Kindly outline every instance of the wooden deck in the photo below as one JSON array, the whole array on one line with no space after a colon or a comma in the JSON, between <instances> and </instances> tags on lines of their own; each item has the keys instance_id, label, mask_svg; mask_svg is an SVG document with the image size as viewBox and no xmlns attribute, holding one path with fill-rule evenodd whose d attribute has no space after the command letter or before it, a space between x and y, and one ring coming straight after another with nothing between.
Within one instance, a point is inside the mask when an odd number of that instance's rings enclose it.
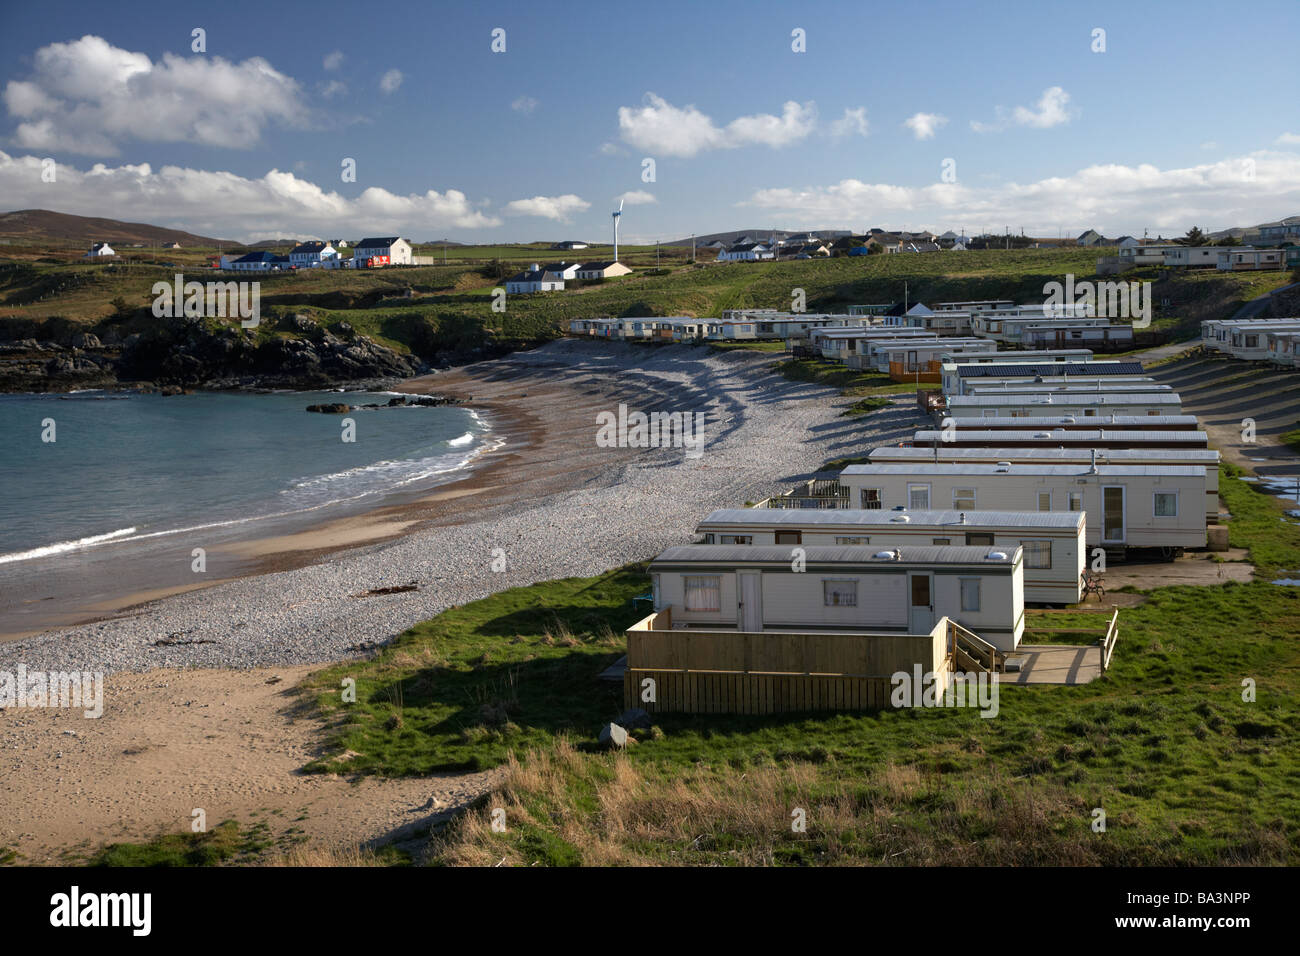
<instances>
[{"instance_id":1,"label":"wooden deck","mask_svg":"<svg viewBox=\"0 0 1300 956\"><path fill-rule=\"evenodd\" d=\"M1088 683L1102 675L1102 646L1097 644L1089 645L1032 645L1022 644L1014 651L1007 655L1012 658L1024 658L1025 662L1020 671L1003 672L998 675L999 684L1018 685L1041 684L1075 685Z\"/></svg>"}]
</instances>

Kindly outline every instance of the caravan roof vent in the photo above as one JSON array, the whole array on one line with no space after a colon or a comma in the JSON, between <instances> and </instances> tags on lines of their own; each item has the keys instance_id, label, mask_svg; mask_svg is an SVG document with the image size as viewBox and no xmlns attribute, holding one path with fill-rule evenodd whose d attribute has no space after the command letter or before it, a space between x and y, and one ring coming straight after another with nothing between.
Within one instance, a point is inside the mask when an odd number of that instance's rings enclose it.
<instances>
[{"instance_id":1,"label":"caravan roof vent","mask_svg":"<svg viewBox=\"0 0 1300 956\"><path fill-rule=\"evenodd\" d=\"M901 551L897 549L892 550L881 551L874 554L872 558L879 560L901 561Z\"/></svg>"},{"instance_id":2,"label":"caravan roof vent","mask_svg":"<svg viewBox=\"0 0 1300 956\"><path fill-rule=\"evenodd\" d=\"M910 522L910 515L906 514L898 514L890 518L891 523L906 523Z\"/></svg>"},{"instance_id":3,"label":"caravan roof vent","mask_svg":"<svg viewBox=\"0 0 1300 956\"><path fill-rule=\"evenodd\" d=\"M1063 418L1063 422L1067 424L1074 424L1076 421L1076 417L1068 415Z\"/></svg>"},{"instance_id":4,"label":"caravan roof vent","mask_svg":"<svg viewBox=\"0 0 1300 956\"><path fill-rule=\"evenodd\" d=\"M1051 433L1047 432L1039 432L1035 434L1035 438L1045 439L1048 438L1052 438Z\"/></svg>"},{"instance_id":5,"label":"caravan roof vent","mask_svg":"<svg viewBox=\"0 0 1300 956\"><path fill-rule=\"evenodd\" d=\"M1000 461L996 463L996 470L1000 472L1009 472L1012 463L1009 461Z\"/></svg>"},{"instance_id":6,"label":"caravan roof vent","mask_svg":"<svg viewBox=\"0 0 1300 956\"><path fill-rule=\"evenodd\" d=\"M1007 553L1002 551L993 551L986 554L985 558L988 560L1004 561L1008 559Z\"/></svg>"}]
</instances>

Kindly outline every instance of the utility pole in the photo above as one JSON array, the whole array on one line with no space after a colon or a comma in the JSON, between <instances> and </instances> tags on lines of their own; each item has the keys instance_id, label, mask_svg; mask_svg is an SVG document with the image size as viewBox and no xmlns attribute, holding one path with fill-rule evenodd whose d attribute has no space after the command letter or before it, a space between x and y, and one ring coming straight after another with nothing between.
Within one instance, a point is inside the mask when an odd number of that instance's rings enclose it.
<instances>
[{"instance_id":1,"label":"utility pole","mask_svg":"<svg viewBox=\"0 0 1300 956\"><path fill-rule=\"evenodd\" d=\"M696 247L695 234L691 234L692 245L692 249L691 258L693 262L696 258Z\"/></svg>"}]
</instances>

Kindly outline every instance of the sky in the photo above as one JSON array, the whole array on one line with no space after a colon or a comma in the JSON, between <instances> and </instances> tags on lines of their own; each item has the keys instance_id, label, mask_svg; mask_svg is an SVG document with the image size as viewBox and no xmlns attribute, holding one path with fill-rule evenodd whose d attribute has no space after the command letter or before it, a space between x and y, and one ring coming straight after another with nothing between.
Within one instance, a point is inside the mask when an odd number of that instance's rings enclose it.
<instances>
[{"instance_id":1,"label":"sky","mask_svg":"<svg viewBox=\"0 0 1300 956\"><path fill-rule=\"evenodd\" d=\"M400 234L416 241L511 242L610 239L612 211L623 201L622 241L653 242L735 229L888 229L1074 235L1093 227L1107 236L1180 235L1194 224L1208 231L1300 215L1300 108L1283 83L1300 40L1300 1L1260 0L1241 8L1213 2L822 2L804 5L757 0L636 4L412 2L361 14L355 2L178 4L18 4L5 0L0 48L0 209L38 208L161 225L234 240Z\"/></svg>"}]
</instances>

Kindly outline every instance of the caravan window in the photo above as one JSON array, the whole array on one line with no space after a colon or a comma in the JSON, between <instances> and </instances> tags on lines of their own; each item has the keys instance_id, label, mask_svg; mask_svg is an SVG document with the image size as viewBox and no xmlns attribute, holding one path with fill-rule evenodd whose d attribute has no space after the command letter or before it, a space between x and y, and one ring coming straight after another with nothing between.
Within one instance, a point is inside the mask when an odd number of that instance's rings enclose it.
<instances>
[{"instance_id":1,"label":"caravan window","mask_svg":"<svg viewBox=\"0 0 1300 956\"><path fill-rule=\"evenodd\" d=\"M1039 492L1037 496L1038 508L1039 512L1047 512L1051 511L1051 491Z\"/></svg>"},{"instance_id":2,"label":"caravan window","mask_svg":"<svg viewBox=\"0 0 1300 956\"><path fill-rule=\"evenodd\" d=\"M861 491L861 508L871 510L877 510L881 508L881 490L877 488L863 488Z\"/></svg>"},{"instance_id":3,"label":"caravan window","mask_svg":"<svg viewBox=\"0 0 1300 956\"><path fill-rule=\"evenodd\" d=\"M1046 540L1030 539L1026 540L1022 539L1021 544L1023 549L1024 563L1025 568L1049 569L1053 566L1051 560L1052 554L1052 541Z\"/></svg>"},{"instance_id":4,"label":"caravan window","mask_svg":"<svg viewBox=\"0 0 1300 956\"><path fill-rule=\"evenodd\" d=\"M992 546L994 543L994 535L991 533L967 533L965 543L968 546Z\"/></svg>"},{"instance_id":5,"label":"caravan window","mask_svg":"<svg viewBox=\"0 0 1300 956\"><path fill-rule=\"evenodd\" d=\"M720 535L720 544L725 545L752 545L753 542L752 535Z\"/></svg>"},{"instance_id":6,"label":"caravan window","mask_svg":"<svg viewBox=\"0 0 1300 956\"><path fill-rule=\"evenodd\" d=\"M946 546L951 545L951 538L932 538L932 544L936 546Z\"/></svg>"},{"instance_id":7,"label":"caravan window","mask_svg":"<svg viewBox=\"0 0 1300 956\"><path fill-rule=\"evenodd\" d=\"M854 546L868 545L870 542L870 536L835 536L835 545Z\"/></svg>"},{"instance_id":8,"label":"caravan window","mask_svg":"<svg viewBox=\"0 0 1300 956\"><path fill-rule=\"evenodd\" d=\"M1078 512L1083 510L1082 503L1082 492L1070 492L1068 496L1068 510L1072 512Z\"/></svg>"},{"instance_id":9,"label":"caravan window","mask_svg":"<svg viewBox=\"0 0 1300 956\"><path fill-rule=\"evenodd\" d=\"M801 532L798 531L786 532L779 531L775 533L775 543L779 545L782 544L801 544Z\"/></svg>"},{"instance_id":10,"label":"caravan window","mask_svg":"<svg viewBox=\"0 0 1300 956\"><path fill-rule=\"evenodd\" d=\"M720 577L716 575L706 576L684 576L686 611L720 611Z\"/></svg>"},{"instance_id":11,"label":"caravan window","mask_svg":"<svg viewBox=\"0 0 1300 956\"><path fill-rule=\"evenodd\" d=\"M953 508L957 510L976 510L976 488L957 488L953 490Z\"/></svg>"},{"instance_id":12,"label":"caravan window","mask_svg":"<svg viewBox=\"0 0 1300 956\"><path fill-rule=\"evenodd\" d=\"M857 582L853 580L824 580L824 604L828 607L857 607Z\"/></svg>"},{"instance_id":13,"label":"caravan window","mask_svg":"<svg viewBox=\"0 0 1300 956\"><path fill-rule=\"evenodd\" d=\"M960 578L961 592L961 611L966 612L980 612L980 578Z\"/></svg>"},{"instance_id":14,"label":"caravan window","mask_svg":"<svg viewBox=\"0 0 1300 956\"><path fill-rule=\"evenodd\" d=\"M919 485L908 484L908 507L912 510L928 510L930 506L930 488L929 484Z\"/></svg>"},{"instance_id":15,"label":"caravan window","mask_svg":"<svg viewBox=\"0 0 1300 956\"><path fill-rule=\"evenodd\" d=\"M1178 492L1155 492L1154 497L1154 507L1153 512L1155 517L1177 517L1178 511Z\"/></svg>"}]
</instances>

